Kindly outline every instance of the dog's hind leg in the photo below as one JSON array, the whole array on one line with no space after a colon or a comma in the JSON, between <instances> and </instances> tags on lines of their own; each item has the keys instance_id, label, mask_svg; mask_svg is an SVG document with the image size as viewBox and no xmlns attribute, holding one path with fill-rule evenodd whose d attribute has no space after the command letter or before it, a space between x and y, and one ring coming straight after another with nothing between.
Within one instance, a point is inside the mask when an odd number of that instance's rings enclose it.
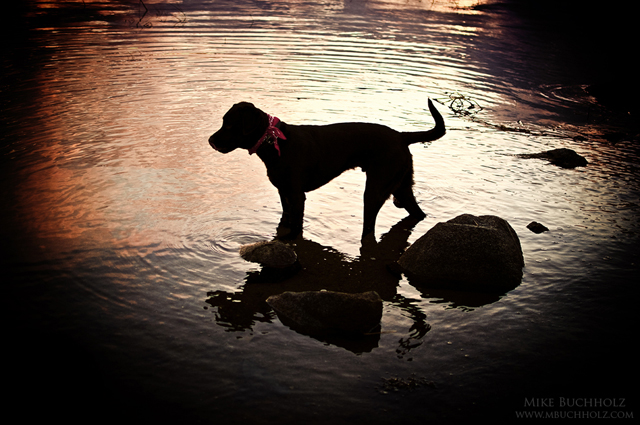
<instances>
[{"instance_id":1,"label":"dog's hind leg","mask_svg":"<svg viewBox=\"0 0 640 425\"><path fill-rule=\"evenodd\" d=\"M393 189L386 180L378 178L372 173L368 172L364 196L364 207L363 228L362 239L369 234L374 232L377 215L387 199L389 198Z\"/></svg>"},{"instance_id":2,"label":"dog's hind leg","mask_svg":"<svg viewBox=\"0 0 640 425\"><path fill-rule=\"evenodd\" d=\"M365 196L364 218L362 238L369 234L374 232L377 215L383 205L385 200L380 198L376 196Z\"/></svg>"},{"instance_id":3,"label":"dog's hind leg","mask_svg":"<svg viewBox=\"0 0 640 425\"><path fill-rule=\"evenodd\" d=\"M420 220L426 217L426 215L419 206L413 193L413 180L411 174L407 174L402 183L393 193L393 203L398 208L404 208L410 215L410 216Z\"/></svg>"}]
</instances>

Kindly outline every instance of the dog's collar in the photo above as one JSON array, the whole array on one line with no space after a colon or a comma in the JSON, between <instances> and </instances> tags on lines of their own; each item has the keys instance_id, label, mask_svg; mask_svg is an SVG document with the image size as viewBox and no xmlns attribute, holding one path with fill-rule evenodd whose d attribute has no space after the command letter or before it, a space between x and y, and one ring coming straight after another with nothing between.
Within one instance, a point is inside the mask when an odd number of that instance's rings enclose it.
<instances>
[{"instance_id":1,"label":"dog's collar","mask_svg":"<svg viewBox=\"0 0 640 425\"><path fill-rule=\"evenodd\" d=\"M264 134L254 146L250 149L248 151L250 155L256 152L263 142L267 141L267 143L272 142L277 151L280 157L280 149L278 143L278 138L285 140L287 139L282 132L279 127L280 120L276 117L267 114L269 121L269 125L266 130Z\"/></svg>"}]
</instances>

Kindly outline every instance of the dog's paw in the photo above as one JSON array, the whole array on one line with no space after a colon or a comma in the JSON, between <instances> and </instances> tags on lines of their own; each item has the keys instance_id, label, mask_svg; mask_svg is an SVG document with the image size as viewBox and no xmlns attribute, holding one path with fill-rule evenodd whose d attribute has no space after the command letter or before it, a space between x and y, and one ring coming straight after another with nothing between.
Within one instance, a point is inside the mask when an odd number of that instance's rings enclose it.
<instances>
[{"instance_id":1,"label":"dog's paw","mask_svg":"<svg viewBox=\"0 0 640 425\"><path fill-rule=\"evenodd\" d=\"M276 239L283 240L293 240L295 239L302 234L302 230L301 229L297 230L291 229L287 227L282 226L278 226L277 230L276 231Z\"/></svg>"},{"instance_id":2,"label":"dog's paw","mask_svg":"<svg viewBox=\"0 0 640 425\"><path fill-rule=\"evenodd\" d=\"M410 212L409 217L411 217L411 218L419 221L423 220L427 216L423 211L419 210L418 211L414 211Z\"/></svg>"}]
</instances>

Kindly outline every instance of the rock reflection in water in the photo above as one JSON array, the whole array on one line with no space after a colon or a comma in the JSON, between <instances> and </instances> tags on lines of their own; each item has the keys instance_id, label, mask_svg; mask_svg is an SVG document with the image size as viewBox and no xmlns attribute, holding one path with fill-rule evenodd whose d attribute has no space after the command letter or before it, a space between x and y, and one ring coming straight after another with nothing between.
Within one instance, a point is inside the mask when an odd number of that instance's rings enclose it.
<instances>
[{"instance_id":1,"label":"rock reflection in water","mask_svg":"<svg viewBox=\"0 0 640 425\"><path fill-rule=\"evenodd\" d=\"M421 338L427 333L429 326L426 322L426 315L417 307L396 292L399 278L386 271L386 265L396 260L408 245L407 240L417 221L411 218L407 218L397 223L377 244L373 241L362 247L360 257L353 259L335 250L312 241L299 238L295 242L295 249L302 268L298 274L281 282L270 282L271 273L265 278L261 272L249 272L242 290L235 293L220 291L209 292L207 303L216 308L216 322L230 331L238 331L251 330L256 322L272 323L276 315L266 302L267 297L289 291L297 292L326 290L338 292L355 293L370 291L376 291L383 300L406 311L413 322L412 329L412 337ZM333 335L313 336L318 340L342 347L357 354L371 351L378 346L380 334L374 331L355 339L353 336Z\"/></svg>"},{"instance_id":2,"label":"rock reflection in water","mask_svg":"<svg viewBox=\"0 0 640 425\"><path fill-rule=\"evenodd\" d=\"M400 337L396 352L402 357L421 344L421 340L430 329L426 315L418 304L423 300L410 299L396 292L402 276L390 272L387 267L396 261L408 246L408 239L417 220L407 217L393 226L389 232L381 237L380 242L368 241L361 246L361 256L353 259L340 252L312 241L300 238L293 243L302 268L295 276L288 276L280 281L274 281L273 271L269 269L248 272L244 286L238 292L210 291L206 303L215 308L215 322L233 332L251 331L256 323L275 323L276 315L266 301L270 296L287 292L318 291L322 290L351 293L374 291L393 308L399 309L413 322L407 334ZM451 308L471 309L498 301L500 294L484 294L416 287L423 297L435 303L445 303ZM308 335L320 341L342 347L357 354L371 351L378 346L379 336L384 328L358 337L342 335Z\"/></svg>"}]
</instances>

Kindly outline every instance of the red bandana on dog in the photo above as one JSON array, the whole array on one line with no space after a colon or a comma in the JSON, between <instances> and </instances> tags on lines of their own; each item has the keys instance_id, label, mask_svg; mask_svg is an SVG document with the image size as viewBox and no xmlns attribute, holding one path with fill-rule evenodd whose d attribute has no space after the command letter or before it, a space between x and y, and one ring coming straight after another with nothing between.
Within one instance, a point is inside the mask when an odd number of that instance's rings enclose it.
<instances>
[{"instance_id":1,"label":"red bandana on dog","mask_svg":"<svg viewBox=\"0 0 640 425\"><path fill-rule=\"evenodd\" d=\"M277 142L278 138L286 140L286 138L280 129L275 126L281 121L277 118L267 114L269 121L269 125L264 134L256 144L253 148L249 149L248 151L250 155L256 152L262 143L270 138L273 138L273 143L280 157L280 150Z\"/></svg>"}]
</instances>

